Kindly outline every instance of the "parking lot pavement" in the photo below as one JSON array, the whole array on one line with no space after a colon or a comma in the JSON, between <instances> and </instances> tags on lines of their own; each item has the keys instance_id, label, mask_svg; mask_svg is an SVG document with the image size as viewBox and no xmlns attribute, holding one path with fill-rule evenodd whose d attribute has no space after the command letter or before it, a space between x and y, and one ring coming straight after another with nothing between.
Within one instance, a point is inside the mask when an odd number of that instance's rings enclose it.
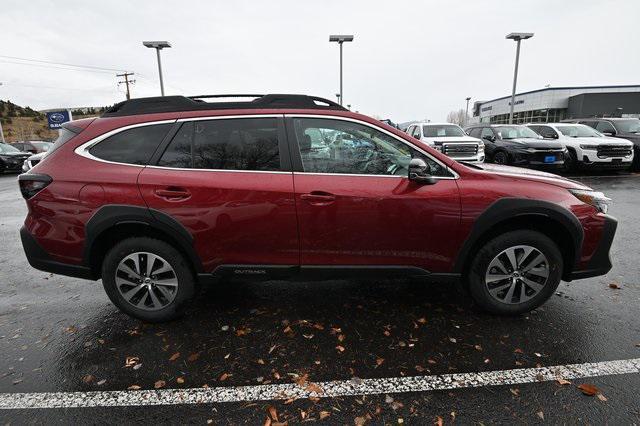
<instances>
[{"instance_id":1,"label":"parking lot pavement","mask_svg":"<svg viewBox=\"0 0 640 426\"><path fill-rule=\"evenodd\" d=\"M561 284L556 295L540 309L516 319L483 314L448 286L414 281L228 282L205 291L184 319L166 324L144 324L119 313L104 293L100 283L55 276L31 269L24 257L17 232L27 211L13 176L0 176L0 408L2 423L38 423L54 421L104 423L127 422L264 423L267 417L293 423L311 419L334 423L431 423L441 418L445 424L479 422L640 423L640 376L634 368L640 357L640 265L638 261L640 175L608 178L589 177L582 180L613 199L612 213L620 222L612 253L614 267L608 276ZM21 402L37 400L42 392L66 392L48 400L53 407L85 404L84 408L16 408L17 393L28 393ZM574 376L560 369L563 380L555 380L545 368L572 364L585 374ZM475 373L453 386L441 385L456 373ZM286 394L275 400L267 399L280 389L299 391L298 399ZM595 385L597 395L587 396L577 387L582 384ZM333 393L333 380L344 390L325 397L323 386ZM124 391L111 394L76 394L81 391ZM163 391L144 394L132 389L148 390L157 388ZM525 368L521 372L487 373ZM606 362L597 368L585 363ZM349 386L360 391L350 396ZM165 398L165 405L150 405Z\"/></svg>"}]
</instances>

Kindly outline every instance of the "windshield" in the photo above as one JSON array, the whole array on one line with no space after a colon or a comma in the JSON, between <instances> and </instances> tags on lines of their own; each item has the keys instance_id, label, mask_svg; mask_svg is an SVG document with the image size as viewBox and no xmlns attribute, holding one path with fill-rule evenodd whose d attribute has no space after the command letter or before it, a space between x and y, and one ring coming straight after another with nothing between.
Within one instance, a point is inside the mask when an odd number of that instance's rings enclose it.
<instances>
[{"instance_id":1,"label":"windshield","mask_svg":"<svg viewBox=\"0 0 640 426\"><path fill-rule=\"evenodd\" d=\"M45 152L49 150L53 144L54 143L46 142L31 142L31 144Z\"/></svg>"},{"instance_id":2,"label":"windshield","mask_svg":"<svg viewBox=\"0 0 640 426\"><path fill-rule=\"evenodd\" d=\"M575 137L602 137L602 135L591 127L584 125L572 125L570 126L558 126L557 128L564 136Z\"/></svg>"},{"instance_id":3,"label":"windshield","mask_svg":"<svg viewBox=\"0 0 640 426\"><path fill-rule=\"evenodd\" d=\"M21 152L20 150L14 147L7 144L1 143L0 144L0 153L17 153Z\"/></svg>"},{"instance_id":4,"label":"windshield","mask_svg":"<svg viewBox=\"0 0 640 426\"><path fill-rule=\"evenodd\" d=\"M627 133L640 133L640 119L631 119L627 120L617 120L614 122L615 126L620 132Z\"/></svg>"},{"instance_id":5,"label":"windshield","mask_svg":"<svg viewBox=\"0 0 640 426\"><path fill-rule=\"evenodd\" d=\"M539 135L532 130L527 127L523 126L500 126L496 128L500 132L502 139L530 138L539 139Z\"/></svg>"},{"instance_id":6,"label":"windshield","mask_svg":"<svg viewBox=\"0 0 640 426\"><path fill-rule=\"evenodd\" d=\"M423 133L425 137L448 137L455 136L453 137L465 136L464 131L459 127L455 125L423 125Z\"/></svg>"}]
</instances>

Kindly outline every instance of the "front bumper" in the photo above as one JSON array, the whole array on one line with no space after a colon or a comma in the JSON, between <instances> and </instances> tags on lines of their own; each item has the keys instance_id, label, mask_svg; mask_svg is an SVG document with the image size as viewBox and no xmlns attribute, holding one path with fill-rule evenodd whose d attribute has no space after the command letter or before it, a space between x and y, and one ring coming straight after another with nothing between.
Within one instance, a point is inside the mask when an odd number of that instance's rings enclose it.
<instances>
[{"instance_id":1,"label":"front bumper","mask_svg":"<svg viewBox=\"0 0 640 426\"><path fill-rule=\"evenodd\" d=\"M583 269L571 272L567 280L568 281L604 275L613 267L610 258L610 250L615 234L617 227L617 220L609 215L604 215L605 220L600 241L593 255L587 264Z\"/></svg>"},{"instance_id":2,"label":"front bumper","mask_svg":"<svg viewBox=\"0 0 640 426\"><path fill-rule=\"evenodd\" d=\"M543 169L552 170L563 168L565 159L563 151L539 151L531 152L518 150L511 153L511 161L514 166L522 166ZM554 157L553 161L545 161L547 157Z\"/></svg>"},{"instance_id":3,"label":"front bumper","mask_svg":"<svg viewBox=\"0 0 640 426\"><path fill-rule=\"evenodd\" d=\"M38 243L31 233L23 226L20 230L20 234L24 251L28 261L31 266L39 270L56 274L79 278L94 280L96 279L89 268L85 266L68 264L59 262L52 259L49 255Z\"/></svg>"}]
</instances>

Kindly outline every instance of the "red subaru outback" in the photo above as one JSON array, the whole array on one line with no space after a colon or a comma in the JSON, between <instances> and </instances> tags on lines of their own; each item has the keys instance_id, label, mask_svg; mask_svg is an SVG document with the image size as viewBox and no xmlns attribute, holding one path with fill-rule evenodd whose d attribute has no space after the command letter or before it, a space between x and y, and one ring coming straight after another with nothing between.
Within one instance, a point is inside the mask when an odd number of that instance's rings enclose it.
<instances>
[{"instance_id":1,"label":"red subaru outback","mask_svg":"<svg viewBox=\"0 0 640 426\"><path fill-rule=\"evenodd\" d=\"M326 99L299 95L265 95L245 102L173 96L130 100L114 106L101 117L65 123L59 138L44 160L18 180L29 211L21 235L28 261L36 269L94 280L101 278L109 298L125 313L147 321L165 321L180 314L202 284L230 275L269 278L404 275L458 283L487 311L502 314L518 314L538 307L552 295L561 281L603 275L611 268L609 253L617 222L606 214L608 198L582 184L548 174L523 169L458 162L379 121L349 111Z\"/></svg>"}]
</instances>

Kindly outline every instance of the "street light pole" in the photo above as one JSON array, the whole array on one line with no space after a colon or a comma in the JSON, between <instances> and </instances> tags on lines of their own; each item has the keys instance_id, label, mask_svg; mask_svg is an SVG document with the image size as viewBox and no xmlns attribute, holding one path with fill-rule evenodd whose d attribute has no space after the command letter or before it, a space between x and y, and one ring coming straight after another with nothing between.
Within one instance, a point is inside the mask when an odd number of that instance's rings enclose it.
<instances>
[{"instance_id":1,"label":"street light pole","mask_svg":"<svg viewBox=\"0 0 640 426\"><path fill-rule=\"evenodd\" d=\"M515 40L517 43L515 65L513 82L511 99L510 108L509 120L509 124L513 124L513 117L517 79L519 62L519 58L521 41L533 37L534 33L511 33L506 36L506 40L507 39Z\"/></svg>"},{"instance_id":2,"label":"street light pole","mask_svg":"<svg viewBox=\"0 0 640 426\"><path fill-rule=\"evenodd\" d=\"M329 42L336 42L339 44L340 56L340 62L339 66L340 68L339 72L340 80L340 89L339 104L342 105L343 103L343 42L352 42L355 36L352 35L330 35Z\"/></svg>"},{"instance_id":3,"label":"street light pole","mask_svg":"<svg viewBox=\"0 0 640 426\"><path fill-rule=\"evenodd\" d=\"M165 95L164 89L162 69L160 51L164 48L170 48L171 44L166 41L146 41L142 43L145 47L152 48L156 49L157 56L157 60L159 76L161 92L161 96Z\"/></svg>"},{"instance_id":4,"label":"street light pole","mask_svg":"<svg viewBox=\"0 0 640 426\"><path fill-rule=\"evenodd\" d=\"M472 97L466 97L466 110L464 120L465 125L468 124L468 114L469 102L471 98Z\"/></svg>"}]
</instances>

